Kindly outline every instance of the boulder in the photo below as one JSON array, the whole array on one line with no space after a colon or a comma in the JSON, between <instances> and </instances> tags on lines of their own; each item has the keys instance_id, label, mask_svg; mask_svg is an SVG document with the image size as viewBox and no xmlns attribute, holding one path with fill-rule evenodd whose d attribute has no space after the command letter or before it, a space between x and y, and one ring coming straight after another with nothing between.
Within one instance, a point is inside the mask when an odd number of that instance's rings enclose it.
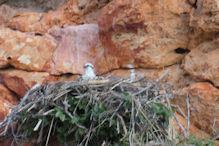
<instances>
[{"instance_id":1,"label":"boulder","mask_svg":"<svg viewBox=\"0 0 219 146\"><path fill-rule=\"evenodd\" d=\"M36 36L31 34L23 33L6 28L2 27L0 27L0 68L2 68L6 67L10 65L18 69L22 69L30 71L43 71L44 66L51 58L53 52L56 46L56 44L52 39L47 36Z\"/></svg>"},{"instance_id":2,"label":"boulder","mask_svg":"<svg viewBox=\"0 0 219 146\"><path fill-rule=\"evenodd\" d=\"M18 30L24 32L32 32L39 33L45 29L48 28L44 26L39 23L41 20L43 16L43 13L34 12L30 11L31 12L20 12L16 13L12 19L11 18L9 22L9 26L11 29ZM43 27L41 28L38 27ZM41 30L39 31L36 30Z\"/></svg>"},{"instance_id":3,"label":"boulder","mask_svg":"<svg viewBox=\"0 0 219 146\"><path fill-rule=\"evenodd\" d=\"M30 12L22 12L16 13L14 17L9 21L9 26L11 29L18 30L24 32L33 32L41 35L46 33L51 27L56 26L62 27L66 22L64 21L67 21L61 12L51 11L47 12L49 13Z\"/></svg>"},{"instance_id":4,"label":"boulder","mask_svg":"<svg viewBox=\"0 0 219 146\"><path fill-rule=\"evenodd\" d=\"M9 0L4 4L11 6L9 7L17 8L15 9L20 8L25 9L27 11L42 12L46 12L50 10L54 10L58 8L59 6L63 4L67 1L69 0L27 0L29 1L21 0Z\"/></svg>"},{"instance_id":5,"label":"boulder","mask_svg":"<svg viewBox=\"0 0 219 146\"><path fill-rule=\"evenodd\" d=\"M205 0L203 1L199 0L198 2L197 0L196 7L198 8L193 9L190 14L190 26L196 28L200 29L206 32L218 32L219 30L219 4L218 0Z\"/></svg>"},{"instance_id":6,"label":"boulder","mask_svg":"<svg viewBox=\"0 0 219 146\"><path fill-rule=\"evenodd\" d=\"M212 82L215 86L219 86L219 38L217 39L209 42L205 42L201 44L190 52L188 55L186 55L184 62L184 69L192 76L196 79L199 80L204 81L208 81Z\"/></svg>"},{"instance_id":7,"label":"boulder","mask_svg":"<svg viewBox=\"0 0 219 146\"><path fill-rule=\"evenodd\" d=\"M206 41L215 40L213 39L218 38L219 24L219 4L218 0L198 0L193 4L193 8L190 14L190 20L189 25L191 29L189 37L190 41L188 47L190 49L196 48L198 45Z\"/></svg>"},{"instance_id":8,"label":"boulder","mask_svg":"<svg viewBox=\"0 0 219 146\"><path fill-rule=\"evenodd\" d=\"M195 135L197 139L198 138L203 138L207 137L210 138L211 136L205 132L203 131L202 131L193 125L190 125L188 133L188 136L191 136L191 134ZM179 114L176 113L176 116L178 120L187 131L187 121L184 117ZM174 124L177 131L177 134L184 136L184 135L183 131L179 125L179 124L174 118Z\"/></svg>"},{"instance_id":9,"label":"boulder","mask_svg":"<svg viewBox=\"0 0 219 146\"><path fill-rule=\"evenodd\" d=\"M34 17L37 17L35 12L34 14L33 12L33 16L29 18L26 16L30 14L31 14L30 10L26 9L27 8L18 7L14 7L6 3L1 5L0 6L0 25L6 26L6 28L9 24L9 22L12 18L15 19L17 18L13 18L14 16L17 17L20 15L16 15L17 13L24 14L23 19L27 18L29 19L25 21L23 21L23 25L18 27L23 27L25 25L32 24L30 23L31 21L33 24L34 20L33 22ZM10 1L12 0L8 1L9 2L13 3L13 2ZM26 14L22 12L26 12L28 14ZM14 5L15 4L18 4L16 3L14 1ZM30 21L29 24L28 21Z\"/></svg>"},{"instance_id":10,"label":"boulder","mask_svg":"<svg viewBox=\"0 0 219 146\"><path fill-rule=\"evenodd\" d=\"M63 27L65 23L65 25L72 25L81 24L80 22L80 18L81 14L77 6L77 2L75 0L71 0L61 6L55 11L49 11L48 13L44 12L38 13L40 12L25 12L17 13L9 22L9 27L13 29L25 32L33 32L41 34L45 34L48 30L54 26Z\"/></svg>"},{"instance_id":11,"label":"boulder","mask_svg":"<svg viewBox=\"0 0 219 146\"><path fill-rule=\"evenodd\" d=\"M14 106L15 106L15 105L4 99L0 97L0 121L4 120L4 119L10 111L10 108ZM0 131L1 133L1 128Z\"/></svg>"},{"instance_id":12,"label":"boulder","mask_svg":"<svg viewBox=\"0 0 219 146\"><path fill-rule=\"evenodd\" d=\"M55 77L51 77L48 73L42 72L29 72L20 70L8 69L9 70L1 71L0 72L0 77L2 84L3 84L9 89L15 93L19 98L23 98L23 97L30 88L34 85L38 83L41 84L45 83L48 79L50 81L54 81L56 80Z\"/></svg>"},{"instance_id":13,"label":"boulder","mask_svg":"<svg viewBox=\"0 0 219 146\"><path fill-rule=\"evenodd\" d=\"M0 27L2 25L6 25L10 18L12 18L16 12L13 8L11 8L8 6L4 4L2 5L0 5ZM0 4L1 4L1 0L0 0Z\"/></svg>"},{"instance_id":14,"label":"boulder","mask_svg":"<svg viewBox=\"0 0 219 146\"><path fill-rule=\"evenodd\" d=\"M205 82L201 82L190 85L190 86L183 89L179 94L180 96L177 97L172 101L176 104L180 106L185 114L187 115L187 105L186 101L187 97L187 93L189 93L190 113L190 123L200 129L211 135L212 135L213 129L217 131L218 133L219 129L219 89L218 89L214 87L209 83Z\"/></svg>"},{"instance_id":15,"label":"boulder","mask_svg":"<svg viewBox=\"0 0 219 146\"><path fill-rule=\"evenodd\" d=\"M17 104L18 103L18 99L17 99L16 95L15 95L7 89L4 85L0 84L0 97L5 100L13 104Z\"/></svg>"},{"instance_id":16,"label":"boulder","mask_svg":"<svg viewBox=\"0 0 219 146\"><path fill-rule=\"evenodd\" d=\"M121 68L134 68L138 67L145 68L161 68L180 62L188 51L187 46L189 41L188 37L189 29L189 13L192 7L186 0L146 0L148 1L140 0L139 1L133 0L116 0L111 2L106 6L103 9L98 21L100 32L100 36L101 42L106 49L104 54L112 64L116 64Z\"/></svg>"},{"instance_id":17,"label":"boulder","mask_svg":"<svg viewBox=\"0 0 219 146\"><path fill-rule=\"evenodd\" d=\"M56 40L58 45L56 50L55 51L51 60L44 69L52 74L64 74L68 73L77 74L83 74L84 70L83 66L87 63L89 62L93 64L97 73L101 73L106 72L110 70L110 65L106 63L105 59L103 55L104 51L104 48L98 47L99 38L98 33L98 25L96 24L86 24L82 25L76 26L71 26L64 28L59 28L55 27L49 30L49 34Z\"/></svg>"},{"instance_id":18,"label":"boulder","mask_svg":"<svg viewBox=\"0 0 219 146\"><path fill-rule=\"evenodd\" d=\"M71 25L77 25L87 23L93 23L97 22L97 19L100 13L100 9L108 3L108 1L106 0L97 1L95 0L70 0L65 3L62 2L66 1L59 1L55 0L51 1L46 0L42 1L43 0L37 0L38 3L42 4L46 4L51 7L53 7L48 3L55 3L56 5L59 4L63 3L60 7L55 10L46 12L25 12L17 13L9 22L9 26L10 28L25 32L33 32L37 33L44 34L51 28L54 26L61 27L65 27Z\"/></svg>"},{"instance_id":19,"label":"boulder","mask_svg":"<svg viewBox=\"0 0 219 146\"><path fill-rule=\"evenodd\" d=\"M60 6L64 4L64 3L68 1L69 0L35 0L35 3L40 6L40 8L44 11L55 10Z\"/></svg>"}]
</instances>

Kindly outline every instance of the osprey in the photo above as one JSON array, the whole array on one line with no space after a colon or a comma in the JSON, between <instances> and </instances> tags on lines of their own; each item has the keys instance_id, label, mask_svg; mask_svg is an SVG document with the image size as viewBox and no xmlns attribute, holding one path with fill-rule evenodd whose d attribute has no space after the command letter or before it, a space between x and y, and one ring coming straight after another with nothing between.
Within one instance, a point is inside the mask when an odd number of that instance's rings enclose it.
<instances>
[{"instance_id":1,"label":"osprey","mask_svg":"<svg viewBox=\"0 0 219 146\"><path fill-rule=\"evenodd\" d=\"M82 77L83 80L92 80L96 79L96 76L94 72L94 67L91 63L87 63L84 65L85 73Z\"/></svg>"}]
</instances>

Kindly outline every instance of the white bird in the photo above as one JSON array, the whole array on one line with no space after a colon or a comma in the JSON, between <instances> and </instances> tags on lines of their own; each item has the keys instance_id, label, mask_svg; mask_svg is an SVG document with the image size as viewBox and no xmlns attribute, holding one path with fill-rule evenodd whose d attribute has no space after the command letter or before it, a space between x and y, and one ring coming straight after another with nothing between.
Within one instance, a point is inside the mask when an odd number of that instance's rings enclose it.
<instances>
[{"instance_id":1,"label":"white bird","mask_svg":"<svg viewBox=\"0 0 219 146\"><path fill-rule=\"evenodd\" d=\"M92 80L96 79L96 76L94 71L94 67L91 63L87 63L84 65L85 73L82 77L83 80Z\"/></svg>"}]
</instances>

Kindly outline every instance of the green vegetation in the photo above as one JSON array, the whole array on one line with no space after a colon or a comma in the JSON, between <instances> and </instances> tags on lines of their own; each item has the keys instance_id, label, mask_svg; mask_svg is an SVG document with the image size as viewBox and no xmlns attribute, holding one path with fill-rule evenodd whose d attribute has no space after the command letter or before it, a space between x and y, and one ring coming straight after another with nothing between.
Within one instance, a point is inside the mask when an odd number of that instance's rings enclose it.
<instances>
[{"instance_id":1,"label":"green vegetation","mask_svg":"<svg viewBox=\"0 0 219 146\"><path fill-rule=\"evenodd\" d=\"M144 145L148 143L159 144L176 145L173 141L168 139L168 135L169 119L174 113L170 107L169 98L172 98L171 90L170 86L155 82L149 83L145 78L134 81L127 79L118 79L101 83L86 83L77 81L69 82L59 82L53 85L47 84L30 92L28 99L14 108L4 121L0 125L6 129L2 134L13 137L16 143L37 138L36 144L46 144L51 140L57 139L62 143L73 145L87 145L91 146L96 145L101 145L105 143L110 146L124 146L132 144L137 145ZM206 145L213 145L213 141L209 139L197 139L192 135L186 140L181 136L177 137L180 144L188 143L193 144L198 146L203 144ZM15 124L10 129L6 126L11 125L11 123ZM161 89L163 94L159 94Z\"/></svg>"},{"instance_id":2,"label":"green vegetation","mask_svg":"<svg viewBox=\"0 0 219 146\"><path fill-rule=\"evenodd\" d=\"M203 138L198 138L193 134L191 134L188 139L186 139L182 136L178 135L177 139L179 140L179 144L180 142L182 146L187 146L185 145L191 144L195 146L215 146L215 144L214 140L208 137L204 137L203 135Z\"/></svg>"}]
</instances>

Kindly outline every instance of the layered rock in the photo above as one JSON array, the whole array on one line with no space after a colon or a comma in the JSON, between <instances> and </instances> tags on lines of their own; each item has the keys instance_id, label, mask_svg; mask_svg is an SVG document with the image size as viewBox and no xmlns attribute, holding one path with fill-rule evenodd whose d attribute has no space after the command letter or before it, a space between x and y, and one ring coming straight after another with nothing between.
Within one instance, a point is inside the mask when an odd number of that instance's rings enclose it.
<instances>
[{"instance_id":1,"label":"layered rock","mask_svg":"<svg viewBox=\"0 0 219 146\"><path fill-rule=\"evenodd\" d=\"M206 32L210 32L219 31L219 4L218 0L206 0L204 1L198 0L196 4L196 6L197 8L192 10L190 17L190 26L200 29L201 29Z\"/></svg>"},{"instance_id":2,"label":"layered rock","mask_svg":"<svg viewBox=\"0 0 219 146\"><path fill-rule=\"evenodd\" d=\"M188 123L186 119L182 116L176 113L176 119L177 117L178 122L174 119L174 124L177 131L177 134L181 135L185 136L184 135L183 131L179 125L179 123L178 123L179 121L181 125L187 130L187 125ZM203 131L202 131L195 126L194 125L190 125L188 133L188 136L191 136L191 134L195 135L197 138L201 138L210 137L210 135Z\"/></svg>"},{"instance_id":3,"label":"layered rock","mask_svg":"<svg viewBox=\"0 0 219 146\"><path fill-rule=\"evenodd\" d=\"M10 109L11 107L15 106L15 105L4 99L0 97L0 121L2 121L7 115L10 111ZM1 128L0 130L1 132Z\"/></svg>"},{"instance_id":4,"label":"layered rock","mask_svg":"<svg viewBox=\"0 0 219 146\"><path fill-rule=\"evenodd\" d=\"M16 101L16 95L21 99L29 88L37 83L43 84L47 79L52 81L76 79L79 75L84 73L83 65L88 62L93 64L97 74L104 74L109 72L115 75L126 77L131 77L144 76L151 80L156 79L163 75L166 69L170 71L162 80L162 82L173 84L175 89L184 88L180 97L175 99L175 103L180 105L186 114L186 92L190 92L191 114L191 124L211 134L211 126L216 118L215 130L219 131L218 120L219 111L218 98L219 90L208 83L199 83L188 86L195 82L191 77L198 81L209 81L215 86L219 86L219 62L218 58L219 50L219 5L218 0L146 0L115 0L111 2L108 0L70 0L63 5L64 0L38 0L34 1L30 1L30 3L40 4L39 8L35 5L28 5L29 13L27 9L11 8L4 5L0 6L0 25L5 26L0 28L0 68L4 68L12 66L17 69L27 70L27 71L15 70L8 70L0 71L0 105L7 114L9 106L3 104ZM0 118L5 116L5 113L0 111ZM197 129L191 128L193 132L198 133ZM49 74L61 75L57 77L53 77ZM98 24L83 24L86 23L96 23L99 18ZM63 4L56 10L56 6ZM15 0L8 0L8 4L13 1ZM185 119L180 118L185 124ZM183 66L180 65L183 59ZM26 72L28 71L37 71L38 72ZM19 5L18 1L15 5ZM2 2L7 0L0 0Z\"/></svg>"},{"instance_id":5,"label":"layered rock","mask_svg":"<svg viewBox=\"0 0 219 146\"><path fill-rule=\"evenodd\" d=\"M10 18L12 18L16 12L15 10L6 5L1 5L0 8L0 27L2 25L6 25ZM1 0L0 2L1 4Z\"/></svg>"},{"instance_id":6,"label":"layered rock","mask_svg":"<svg viewBox=\"0 0 219 146\"><path fill-rule=\"evenodd\" d=\"M2 68L6 67L10 65L16 68L21 69L36 71L42 71L44 67L44 66L51 58L53 52L56 46L56 44L53 40L46 36L35 36L30 34L18 32L19 31L13 31L7 28L0 28L0 68Z\"/></svg>"},{"instance_id":7,"label":"layered rock","mask_svg":"<svg viewBox=\"0 0 219 146\"><path fill-rule=\"evenodd\" d=\"M17 97L4 86L5 85L0 84L0 98L1 98L11 103L16 104L18 103L18 101Z\"/></svg>"},{"instance_id":8,"label":"layered rock","mask_svg":"<svg viewBox=\"0 0 219 146\"><path fill-rule=\"evenodd\" d=\"M38 84L36 83L42 84L46 82L46 80L55 81L56 81L56 79L55 77L51 77L48 73L38 72L29 72L20 70L16 70L10 69L11 70L0 71L0 77L2 84L3 84L9 89L15 93L19 98L22 98L26 93L33 85Z\"/></svg>"},{"instance_id":9,"label":"layered rock","mask_svg":"<svg viewBox=\"0 0 219 146\"><path fill-rule=\"evenodd\" d=\"M163 76L162 80L159 82L164 83L166 83L170 85L173 85L173 90L176 90L182 88L191 84L194 83L194 79L193 81L184 70L178 65L172 65L174 66L167 67L164 69L127 69L123 70L121 69L112 71L110 74L121 77L130 78L142 77L146 77L149 81L154 81L158 79Z\"/></svg>"},{"instance_id":10,"label":"layered rock","mask_svg":"<svg viewBox=\"0 0 219 146\"><path fill-rule=\"evenodd\" d=\"M191 51L188 55L186 55L184 62L184 69L191 75L195 78L199 80L206 81L211 81L215 86L219 86L219 56L218 58L219 50L219 39L217 39L215 40L210 42L206 42L201 44L196 48Z\"/></svg>"},{"instance_id":11,"label":"layered rock","mask_svg":"<svg viewBox=\"0 0 219 146\"><path fill-rule=\"evenodd\" d=\"M188 52L187 47L188 42L189 22L189 14L191 7L185 0L181 1L177 0L165 0L167 1L160 0L156 1L152 0L146 1L141 0L137 1L131 0L132 1L118 0L117 1L113 1L103 8L102 13L99 19L100 34L100 38L102 43L106 49L105 54L112 63L124 68L134 68L138 67L147 68L160 68L177 63L183 59L184 55Z\"/></svg>"},{"instance_id":12,"label":"layered rock","mask_svg":"<svg viewBox=\"0 0 219 146\"><path fill-rule=\"evenodd\" d=\"M60 27L64 27L70 25L77 25L85 23L97 22L96 21L100 13L99 13L100 8L107 4L109 2L105 0L98 1L94 0L69 0L61 6L56 10L54 11L50 11L47 13L32 12L28 13L18 13L10 20L9 25L10 28L25 32L34 32L42 34L45 34L48 30L54 26Z\"/></svg>"},{"instance_id":13,"label":"layered rock","mask_svg":"<svg viewBox=\"0 0 219 146\"><path fill-rule=\"evenodd\" d=\"M187 103L186 101L187 97L187 93L189 93L190 113L190 122L191 124L208 133L208 134L212 134L212 130L215 129L213 130L219 131L219 89L218 89L214 87L210 84L206 82L201 82L199 83L195 83L188 87L183 89L180 96L174 99L174 102L180 106L183 110L186 115L187 113Z\"/></svg>"},{"instance_id":14,"label":"layered rock","mask_svg":"<svg viewBox=\"0 0 219 146\"><path fill-rule=\"evenodd\" d=\"M6 0L8 1L4 4L6 4L14 8L24 8L29 11L44 12L51 10L55 10L56 9L61 5L67 1L69 0L27 0L29 1L22 0L16 1L18 0Z\"/></svg>"},{"instance_id":15,"label":"layered rock","mask_svg":"<svg viewBox=\"0 0 219 146\"><path fill-rule=\"evenodd\" d=\"M95 64L95 58L99 52L95 49L96 44L97 46L98 40L98 26L95 24L85 24L85 25L66 27L68 28L54 28L50 30L49 29L49 34L54 37L57 42L58 45L56 51L55 51L51 60L47 66L46 68L50 73L55 74L61 74L70 73L79 74L83 74L84 70L83 67L85 63L90 62L94 64Z\"/></svg>"},{"instance_id":16,"label":"layered rock","mask_svg":"<svg viewBox=\"0 0 219 146\"><path fill-rule=\"evenodd\" d=\"M45 34L48 30L49 29L54 26L63 27L65 23L65 25L72 25L81 24L80 19L81 13L76 4L78 3L74 0L70 0L72 1L69 1L64 5L58 8L57 11L50 11L47 13L32 12L28 13L18 13L11 19L9 23L9 27L20 31L27 32L34 32L42 34ZM28 20L30 21L25 21Z\"/></svg>"},{"instance_id":17,"label":"layered rock","mask_svg":"<svg viewBox=\"0 0 219 146\"><path fill-rule=\"evenodd\" d=\"M194 3L193 8L190 14L190 23L191 31L189 36L190 40L188 47L190 49L192 49L196 47L200 44L206 41L214 40L214 39L219 37L218 35L219 27L219 5L218 0L209 0L201 1L203 0L198 0L198 1Z\"/></svg>"}]
</instances>

